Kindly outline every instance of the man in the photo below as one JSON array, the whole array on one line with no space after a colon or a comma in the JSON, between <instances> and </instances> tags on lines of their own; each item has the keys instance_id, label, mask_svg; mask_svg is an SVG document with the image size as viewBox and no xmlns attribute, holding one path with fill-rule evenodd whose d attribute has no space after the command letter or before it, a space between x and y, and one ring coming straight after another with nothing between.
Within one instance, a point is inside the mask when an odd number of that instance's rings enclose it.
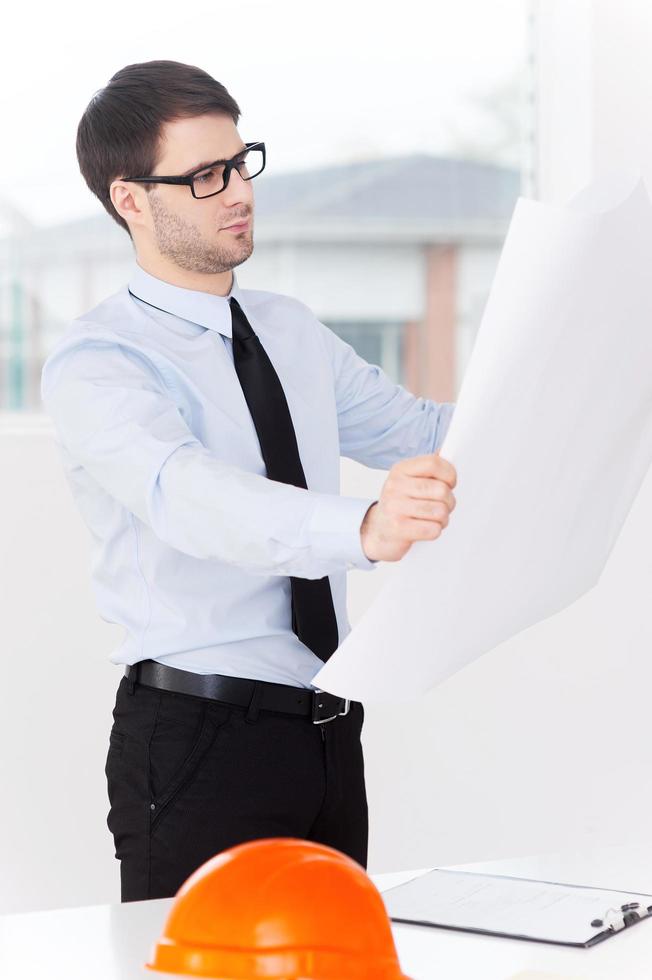
<instances>
[{"instance_id":1,"label":"man","mask_svg":"<svg viewBox=\"0 0 652 980\"><path fill-rule=\"evenodd\" d=\"M223 86L197 67L157 60L122 68L91 100L78 126L77 151L81 173L108 212L130 235L137 256L129 284L74 321L50 352L42 374L42 400L55 425L67 477L98 548L92 576L101 616L125 627L125 640L110 658L126 670L118 686L106 766L110 807L108 820L121 870L122 901L172 896L196 866L227 847L254 838L292 836L335 846L367 867L367 812L361 743L363 705L317 691L310 681L350 630L345 605L346 570L400 559L415 541L437 539L454 507L455 470L437 454L454 407L415 397L365 361L293 297L239 287L233 270L253 253L253 179L265 165L265 143L243 142L237 129L240 109ZM378 500L339 496L339 455L390 471Z\"/></svg>"}]
</instances>

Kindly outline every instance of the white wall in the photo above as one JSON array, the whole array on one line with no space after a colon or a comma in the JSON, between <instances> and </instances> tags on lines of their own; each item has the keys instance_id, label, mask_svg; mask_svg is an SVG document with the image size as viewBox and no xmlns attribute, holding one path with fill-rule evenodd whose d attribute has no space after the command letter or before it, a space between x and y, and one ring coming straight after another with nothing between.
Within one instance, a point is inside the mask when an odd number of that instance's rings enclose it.
<instances>
[{"instance_id":1,"label":"white wall","mask_svg":"<svg viewBox=\"0 0 652 980\"><path fill-rule=\"evenodd\" d=\"M77 511L61 468L50 425L45 420L22 418L12 430L5 418L0 427L0 458L2 462L0 597L2 672L0 691L0 785L3 791L0 812L0 913L120 899L110 835L104 822L108 808L103 773L114 692L119 680L116 668L108 662L108 654L123 630L102 621L96 612L90 582L91 539Z\"/></svg>"}]
</instances>

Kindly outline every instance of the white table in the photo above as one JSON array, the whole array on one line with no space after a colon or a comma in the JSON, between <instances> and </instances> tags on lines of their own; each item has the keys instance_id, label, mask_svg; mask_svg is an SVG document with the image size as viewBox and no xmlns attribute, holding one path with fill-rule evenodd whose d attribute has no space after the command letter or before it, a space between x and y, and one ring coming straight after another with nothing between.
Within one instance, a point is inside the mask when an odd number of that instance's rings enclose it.
<instances>
[{"instance_id":1,"label":"white table","mask_svg":"<svg viewBox=\"0 0 652 980\"><path fill-rule=\"evenodd\" d=\"M0 916L0 977L15 980L140 980L173 976L148 970L142 966L160 933L173 899L146 901ZM392 925L403 971L415 980L510 980L523 974L523 980L650 980L652 976L652 921L645 921L589 949L576 949L398 924ZM555 854L458 866L466 870L513 875L652 894L652 845L615 846L581 854ZM417 871L371 876L381 890L413 877Z\"/></svg>"}]
</instances>

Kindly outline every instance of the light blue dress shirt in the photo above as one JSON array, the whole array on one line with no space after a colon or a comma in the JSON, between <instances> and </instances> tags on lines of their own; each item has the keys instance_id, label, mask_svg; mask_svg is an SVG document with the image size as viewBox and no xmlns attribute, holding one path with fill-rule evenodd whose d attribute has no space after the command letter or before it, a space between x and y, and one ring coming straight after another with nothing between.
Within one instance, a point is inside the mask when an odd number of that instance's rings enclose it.
<instances>
[{"instance_id":1,"label":"light blue dress shirt","mask_svg":"<svg viewBox=\"0 0 652 980\"><path fill-rule=\"evenodd\" d=\"M131 664L146 658L199 673L218 673L306 687L323 664L291 629L290 575L314 579L329 575L341 643L350 630L346 607L346 571L353 568L374 569L361 547L360 524L373 499L339 496L340 454L378 469L388 469L399 459L436 451L442 442L455 405L416 397L390 380L378 366L366 362L297 299L272 292L239 288L235 272L228 297L178 287L151 275L136 263L128 284L71 323L50 351L41 375L42 402L53 423L66 477L94 541L92 583L101 619L124 626L125 638L109 658L116 664ZM293 422L308 489L268 480L253 422L233 365L229 296L235 296L265 348L283 385Z\"/></svg>"}]
</instances>

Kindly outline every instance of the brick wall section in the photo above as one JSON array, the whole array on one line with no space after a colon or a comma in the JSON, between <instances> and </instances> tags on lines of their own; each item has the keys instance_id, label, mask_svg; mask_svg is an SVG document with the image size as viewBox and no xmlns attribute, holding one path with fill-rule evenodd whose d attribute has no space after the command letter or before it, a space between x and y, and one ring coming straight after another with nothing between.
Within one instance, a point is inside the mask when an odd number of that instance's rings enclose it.
<instances>
[{"instance_id":1,"label":"brick wall section","mask_svg":"<svg viewBox=\"0 0 652 980\"><path fill-rule=\"evenodd\" d=\"M456 246L427 245L425 249L425 262L426 274L424 319L422 325L419 388L416 393L440 402L455 400L455 352L456 314Z\"/></svg>"},{"instance_id":2,"label":"brick wall section","mask_svg":"<svg viewBox=\"0 0 652 980\"><path fill-rule=\"evenodd\" d=\"M421 381L420 374L420 337L422 332L423 324L417 321L407 321L404 325L402 336L402 350L403 384L411 393L420 394Z\"/></svg>"}]
</instances>

